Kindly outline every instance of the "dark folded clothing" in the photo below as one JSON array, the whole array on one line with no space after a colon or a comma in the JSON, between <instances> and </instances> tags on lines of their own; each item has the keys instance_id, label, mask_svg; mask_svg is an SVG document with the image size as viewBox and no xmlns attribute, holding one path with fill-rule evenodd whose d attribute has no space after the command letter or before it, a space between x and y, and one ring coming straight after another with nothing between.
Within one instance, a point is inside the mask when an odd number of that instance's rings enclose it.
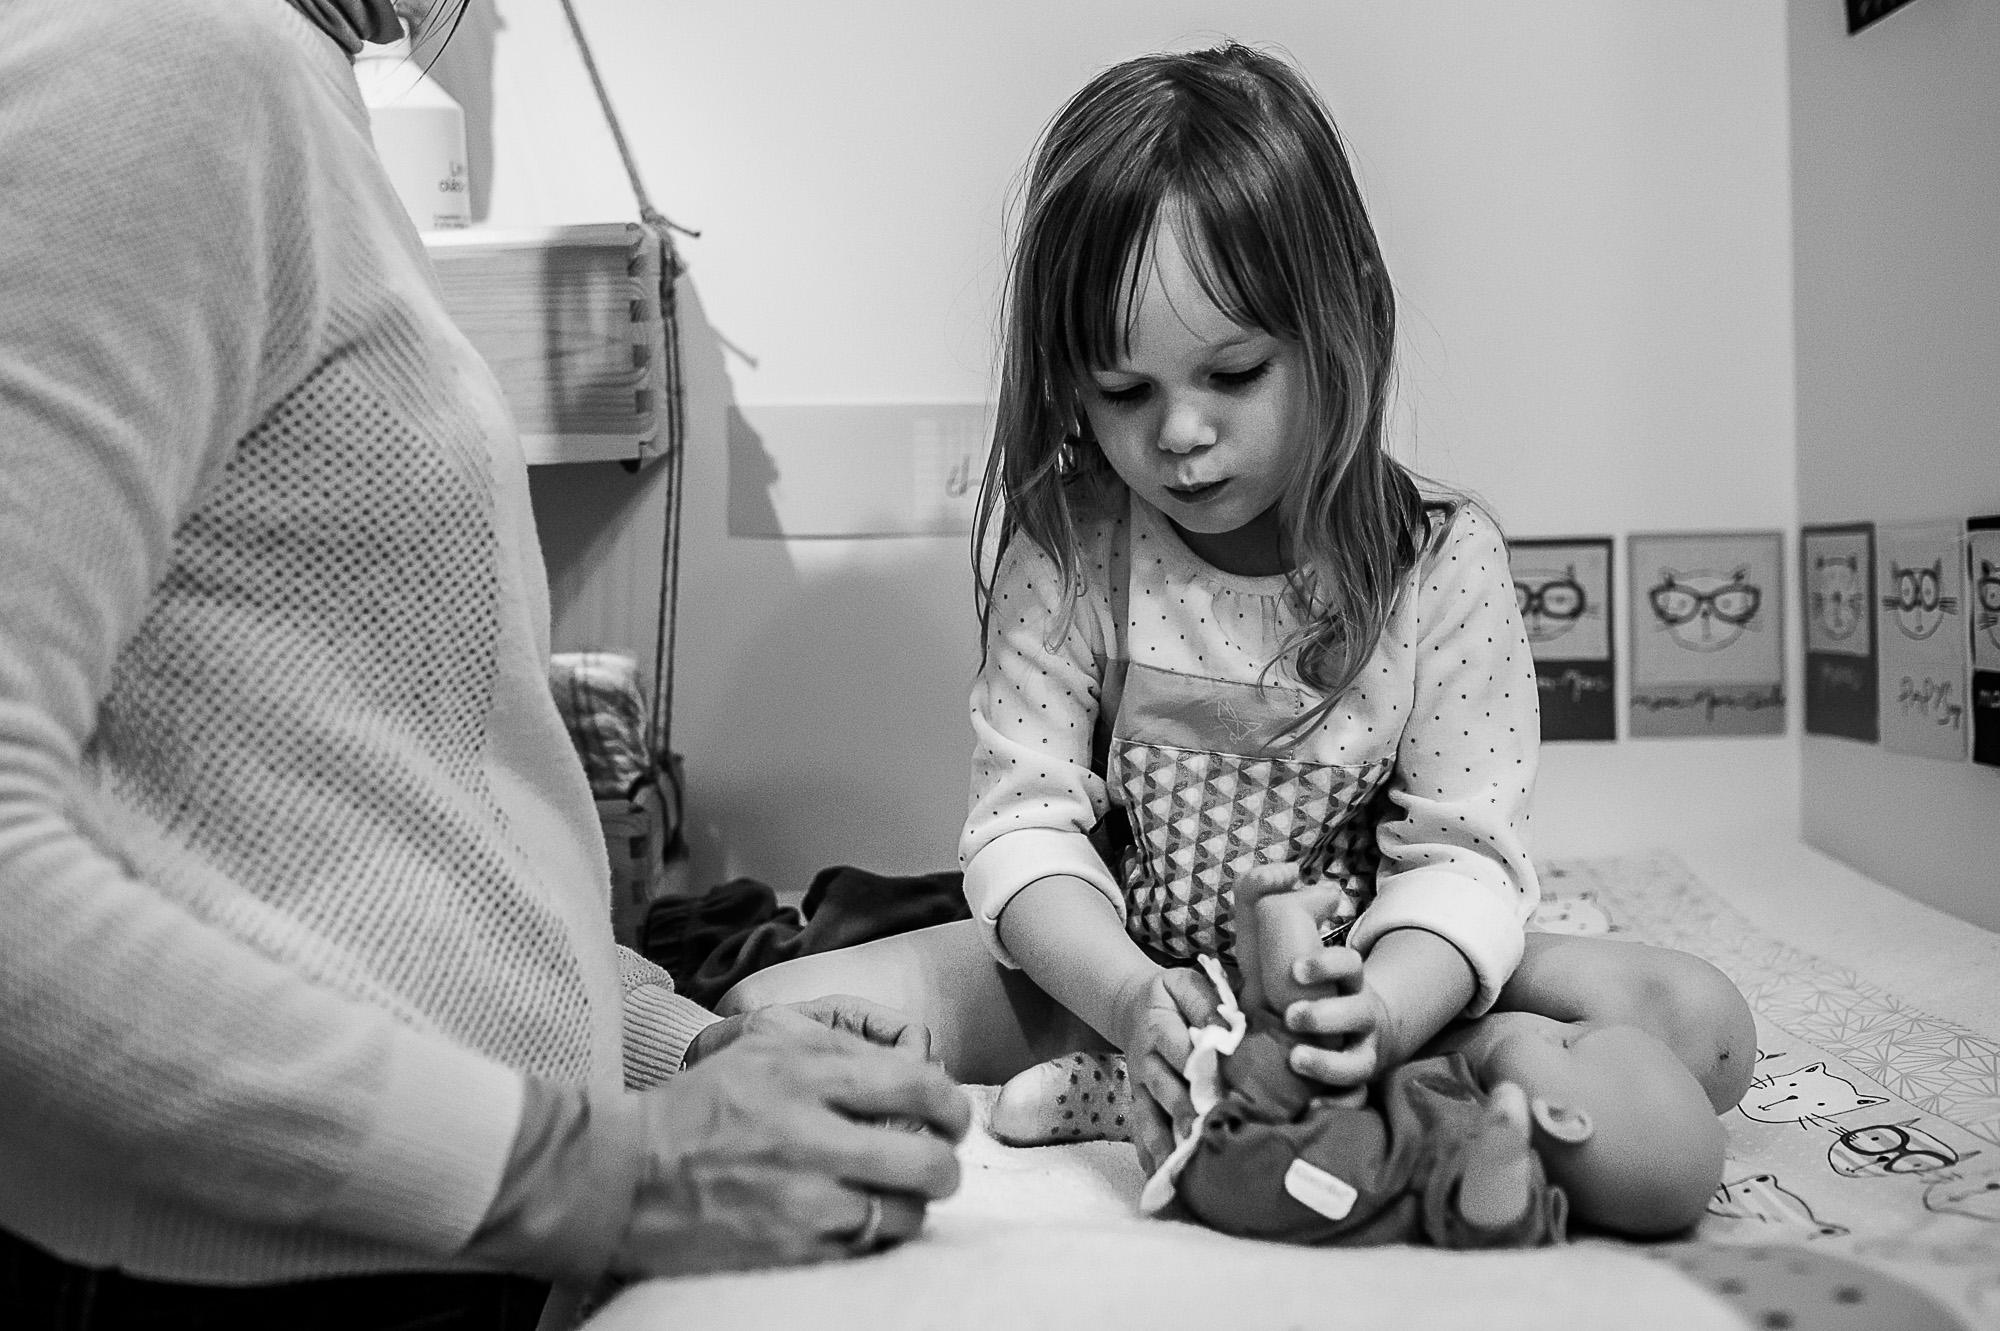
<instances>
[{"instance_id":1,"label":"dark folded clothing","mask_svg":"<svg viewBox=\"0 0 2000 1331\"><path fill-rule=\"evenodd\" d=\"M638 951L671 974L679 991L709 1006L720 993L703 997L694 983L697 973L716 949L761 928L773 928L790 937L802 930L804 921L796 910L778 905L774 891L762 882L749 878L737 878L716 886L700 897L669 897L658 900L648 910L639 932Z\"/></svg>"},{"instance_id":2,"label":"dark folded clothing","mask_svg":"<svg viewBox=\"0 0 2000 1331\"><path fill-rule=\"evenodd\" d=\"M820 870L807 890L801 911L779 905L770 886L750 878L733 879L696 898L667 898L656 903L648 913L640 938L640 952L671 973L680 992L704 1006L712 1006L730 987L749 974L794 957L833 950L932 925L971 918L962 894L962 875L955 872L913 876L883 876L847 865Z\"/></svg>"}]
</instances>

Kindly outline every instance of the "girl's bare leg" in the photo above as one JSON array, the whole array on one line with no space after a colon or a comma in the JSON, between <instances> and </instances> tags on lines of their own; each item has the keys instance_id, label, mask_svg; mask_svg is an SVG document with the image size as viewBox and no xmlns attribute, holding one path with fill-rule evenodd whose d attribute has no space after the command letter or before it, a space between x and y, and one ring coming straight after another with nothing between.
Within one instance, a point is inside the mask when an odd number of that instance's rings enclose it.
<instances>
[{"instance_id":1,"label":"girl's bare leg","mask_svg":"<svg viewBox=\"0 0 2000 1331\"><path fill-rule=\"evenodd\" d=\"M1756 1058L1755 1021L1746 1002L1731 981L1713 965L1689 954L1633 942L1583 936L1528 933L1522 962L1499 995L1494 1011L1527 1011L1556 1020L1626 1024L1640 1027L1668 1044L1701 1082L1718 1114L1734 1106L1747 1090Z\"/></svg>"},{"instance_id":2,"label":"girl's bare leg","mask_svg":"<svg viewBox=\"0 0 2000 1331\"><path fill-rule=\"evenodd\" d=\"M1052 999L1020 971L1004 968L994 959L971 921L962 921L913 931L832 952L798 958L750 975L733 987L715 1007L723 1015L836 994L850 994L895 1008L930 1027L933 1052L957 1081L995 1085L1034 1065L1073 1051L1110 1052L1111 1046L1092 1029Z\"/></svg>"}]
</instances>

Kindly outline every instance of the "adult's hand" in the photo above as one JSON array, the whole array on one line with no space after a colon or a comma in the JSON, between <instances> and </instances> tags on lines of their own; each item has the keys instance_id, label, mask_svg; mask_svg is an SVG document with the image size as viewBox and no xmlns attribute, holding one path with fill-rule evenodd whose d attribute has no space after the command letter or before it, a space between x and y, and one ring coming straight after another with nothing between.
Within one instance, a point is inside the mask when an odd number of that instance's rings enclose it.
<instances>
[{"instance_id":1,"label":"adult's hand","mask_svg":"<svg viewBox=\"0 0 2000 1331\"><path fill-rule=\"evenodd\" d=\"M811 1019L745 1030L663 1085L638 1097L648 1151L629 1224L611 1266L628 1275L670 1275L807 1263L853 1254L857 1235L872 1227L878 1246L900 1242L919 1232L927 1204L955 1192L960 1174L952 1147L967 1130L971 1111L964 1095L939 1069L899 1052L877 1047ZM924 1130L880 1126L890 1118Z\"/></svg>"},{"instance_id":2,"label":"adult's hand","mask_svg":"<svg viewBox=\"0 0 2000 1331\"><path fill-rule=\"evenodd\" d=\"M931 1059L932 1039L928 1027L898 1010L852 995L833 995L799 1003L775 1005L728 1017L703 1029L688 1046L683 1065L690 1067L749 1034L781 1035L814 1027L852 1034L871 1044L897 1049L923 1061Z\"/></svg>"}]
</instances>

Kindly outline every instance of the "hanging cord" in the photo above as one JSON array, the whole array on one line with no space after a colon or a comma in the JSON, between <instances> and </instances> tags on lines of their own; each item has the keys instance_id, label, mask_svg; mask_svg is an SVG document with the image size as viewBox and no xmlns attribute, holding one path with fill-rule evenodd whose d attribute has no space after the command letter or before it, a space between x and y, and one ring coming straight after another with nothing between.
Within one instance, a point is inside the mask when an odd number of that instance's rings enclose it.
<instances>
[{"instance_id":1,"label":"hanging cord","mask_svg":"<svg viewBox=\"0 0 2000 1331\"><path fill-rule=\"evenodd\" d=\"M654 657L652 712L648 722L648 739L655 765L673 787L676 819L681 815L683 793L672 747L672 737L685 442L685 408L679 352L679 323L675 286L684 269L671 233L675 231L698 238L701 233L674 222L652 205L572 1L560 0L567 22L620 157L642 222L657 238L660 256L659 307L664 333L666 391L667 487L661 549L661 576Z\"/></svg>"},{"instance_id":2,"label":"hanging cord","mask_svg":"<svg viewBox=\"0 0 2000 1331\"><path fill-rule=\"evenodd\" d=\"M682 793L672 745L675 669L684 449L676 442L666 460L668 471L668 491L663 518L660 589L656 626L653 714L649 721L649 737L656 763L674 788L678 818Z\"/></svg>"},{"instance_id":3,"label":"hanging cord","mask_svg":"<svg viewBox=\"0 0 2000 1331\"><path fill-rule=\"evenodd\" d=\"M613 108L590 47L581 26L572 0L561 0L562 8L621 158L642 219L649 224L699 238L700 232L673 222L651 204L619 120Z\"/></svg>"},{"instance_id":4,"label":"hanging cord","mask_svg":"<svg viewBox=\"0 0 2000 1331\"><path fill-rule=\"evenodd\" d=\"M664 332L668 450L663 462L667 471L660 559L660 584L656 616L652 707L648 736L655 762L673 788L678 819L683 793L672 747L676 663L678 600L684 483L685 439L684 406L680 368L677 308L672 302L677 263L672 256L672 241L662 229L652 226L661 246L660 306Z\"/></svg>"}]
</instances>

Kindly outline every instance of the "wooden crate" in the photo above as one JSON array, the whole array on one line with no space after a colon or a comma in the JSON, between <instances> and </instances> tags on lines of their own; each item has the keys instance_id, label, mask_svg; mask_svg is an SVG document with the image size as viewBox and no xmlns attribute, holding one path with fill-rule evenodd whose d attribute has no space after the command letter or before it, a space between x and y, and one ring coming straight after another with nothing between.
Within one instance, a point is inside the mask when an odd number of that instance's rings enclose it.
<instances>
[{"instance_id":1,"label":"wooden crate","mask_svg":"<svg viewBox=\"0 0 2000 1331\"><path fill-rule=\"evenodd\" d=\"M517 421L529 464L615 460L650 460L667 448L670 370L659 292L661 245L655 233L635 223L608 223L525 230L466 229L425 235L448 311L496 374Z\"/></svg>"}]
</instances>

